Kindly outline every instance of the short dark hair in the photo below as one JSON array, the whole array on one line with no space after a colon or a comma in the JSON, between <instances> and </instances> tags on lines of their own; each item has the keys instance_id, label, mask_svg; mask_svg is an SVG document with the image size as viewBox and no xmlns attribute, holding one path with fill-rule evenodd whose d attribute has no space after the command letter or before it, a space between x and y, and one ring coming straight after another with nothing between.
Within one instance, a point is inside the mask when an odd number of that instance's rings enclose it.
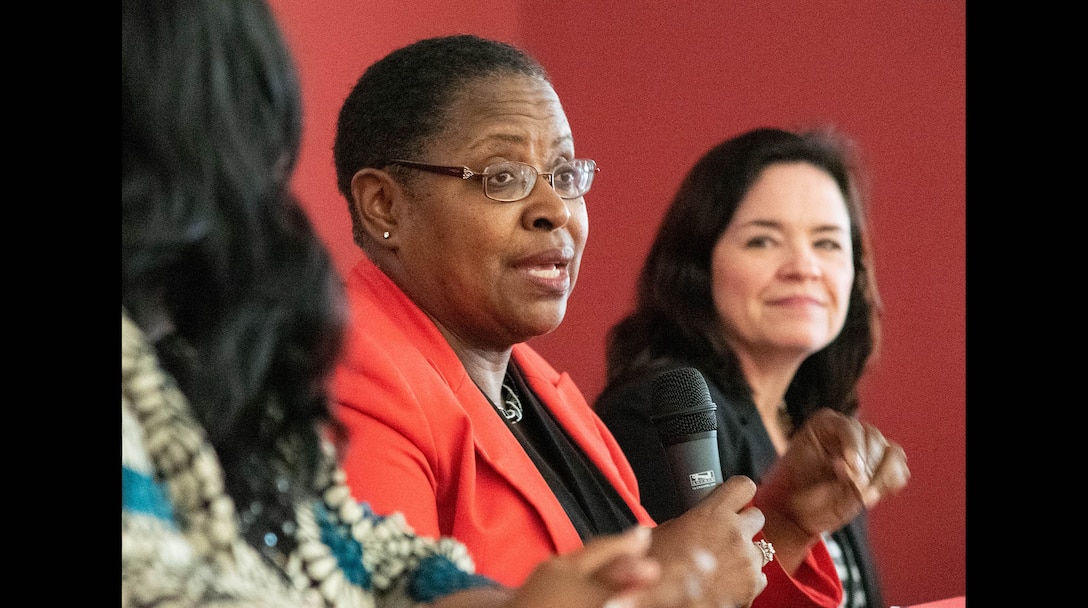
<instances>
[{"instance_id":1,"label":"short dark hair","mask_svg":"<svg viewBox=\"0 0 1088 608\"><path fill-rule=\"evenodd\" d=\"M349 204L355 242L362 246L362 227L352 202L351 183L354 174L363 168L379 168L392 158L418 158L428 140L444 128L443 118L456 93L468 82L499 74L523 74L550 82L549 76L541 65L529 55L511 44L470 35L452 35L421 40L394 51L370 66L358 80L341 107L333 148L338 188Z\"/></svg>"},{"instance_id":2,"label":"short dark hair","mask_svg":"<svg viewBox=\"0 0 1088 608\"><path fill-rule=\"evenodd\" d=\"M751 393L735 355L725 340L721 321L712 301L711 253L747 192L769 164L804 161L827 172L836 182L845 199L850 221L855 273L844 329L827 347L807 358L799 369L785 396L794 423L802 423L813 410L824 405L852 415L858 407L856 387L868 360L878 347L880 306L873 268L868 225L858 181L857 157L852 141L830 127L797 133L775 128L757 128L722 142L705 153L686 175L666 212L638 279L636 309L609 330L607 352L609 381L624 379L663 358L682 359L705 371L721 385Z\"/></svg>"}]
</instances>

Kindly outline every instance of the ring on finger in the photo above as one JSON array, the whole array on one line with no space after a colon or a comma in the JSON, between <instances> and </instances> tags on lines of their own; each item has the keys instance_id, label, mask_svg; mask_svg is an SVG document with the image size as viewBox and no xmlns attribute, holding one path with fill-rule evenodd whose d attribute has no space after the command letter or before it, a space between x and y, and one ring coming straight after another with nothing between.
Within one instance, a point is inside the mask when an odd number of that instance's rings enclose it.
<instances>
[{"instance_id":1,"label":"ring on finger","mask_svg":"<svg viewBox=\"0 0 1088 608\"><path fill-rule=\"evenodd\" d=\"M753 542L762 553L763 561L761 568L774 561L775 550L772 544L765 540L761 539Z\"/></svg>"}]
</instances>

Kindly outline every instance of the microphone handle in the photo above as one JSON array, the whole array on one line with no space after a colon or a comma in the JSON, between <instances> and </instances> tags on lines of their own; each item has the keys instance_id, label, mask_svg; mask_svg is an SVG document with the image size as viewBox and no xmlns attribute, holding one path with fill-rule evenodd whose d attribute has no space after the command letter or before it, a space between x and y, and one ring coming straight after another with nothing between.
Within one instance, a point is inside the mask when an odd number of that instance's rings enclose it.
<instances>
[{"instance_id":1,"label":"microphone handle","mask_svg":"<svg viewBox=\"0 0 1088 608\"><path fill-rule=\"evenodd\" d=\"M664 446L670 466L675 487L684 512L701 500L723 481L717 442L717 430L710 430L685 436L683 440Z\"/></svg>"}]
</instances>

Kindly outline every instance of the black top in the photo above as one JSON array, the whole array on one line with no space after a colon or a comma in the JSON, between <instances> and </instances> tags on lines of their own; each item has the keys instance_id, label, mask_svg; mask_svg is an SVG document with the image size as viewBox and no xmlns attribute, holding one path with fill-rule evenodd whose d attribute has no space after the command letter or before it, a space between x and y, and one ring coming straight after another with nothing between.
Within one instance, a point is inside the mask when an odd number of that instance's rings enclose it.
<instances>
[{"instance_id":1,"label":"black top","mask_svg":"<svg viewBox=\"0 0 1088 608\"><path fill-rule=\"evenodd\" d=\"M523 447L549 485L584 542L597 535L619 533L637 524L637 520L630 508L611 484L558 424L529 388L516 365L510 361L506 383L512 385L523 408L523 418L517 424L505 419L508 427Z\"/></svg>"},{"instance_id":2,"label":"black top","mask_svg":"<svg viewBox=\"0 0 1088 608\"><path fill-rule=\"evenodd\" d=\"M624 451L638 479L642 504L656 521L662 522L681 514L682 507L673 484L666 454L650 416L654 414L651 385L654 378L662 372L688 365L677 361L659 365L621 384L609 384L597 400L595 408ZM711 398L716 405L718 422L717 437L723 478L738 474L748 476L758 484L778 457L753 401L747 398L727 394L704 372ZM869 542L865 512L832 535L828 548L836 562L844 587L844 608L884 608L874 557Z\"/></svg>"}]
</instances>

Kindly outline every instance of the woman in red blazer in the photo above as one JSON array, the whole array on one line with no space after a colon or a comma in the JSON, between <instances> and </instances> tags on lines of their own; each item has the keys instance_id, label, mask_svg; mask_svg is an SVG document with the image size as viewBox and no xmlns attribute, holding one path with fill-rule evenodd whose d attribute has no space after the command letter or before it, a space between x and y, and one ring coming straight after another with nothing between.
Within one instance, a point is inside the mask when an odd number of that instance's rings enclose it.
<instances>
[{"instance_id":1,"label":"woman in red blazer","mask_svg":"<svg viewBox=\"0 0 1088 608\"><path fill-rule=\"evenodd\" d=\"M515 586L544 558L575 549L592 537L655 524L640 504L637 483L623 453L569 377L556 371L524 342L558 328L575 282L589 227L584 198L598 169L592 160L576 158L569 123L545 71L535 60L510 45L471 36L451 36L420 41L391 53L366 71L342 105L334 147L339 189L351 205L354 237L367 256L350 274L347 285L353 329L333 386L340 416L350 433L344 465L353 494L381 511L400 510L421 535L453 535L466 544L480 573ZM843 592L828 552L805 516L814 500L839 502L835 511L849 515L900 483L898 462L884 462L884 449L869 445L849 420L834 421L806 445L782 456L779 475L770 474L762 498L750 478L731 478L688 513L654 528L650 554L663 564L662 593L672 605L762 606L838 606ZM809 492L791 495L781 489L800 480Z\"/></svg>"}]
</instances>

